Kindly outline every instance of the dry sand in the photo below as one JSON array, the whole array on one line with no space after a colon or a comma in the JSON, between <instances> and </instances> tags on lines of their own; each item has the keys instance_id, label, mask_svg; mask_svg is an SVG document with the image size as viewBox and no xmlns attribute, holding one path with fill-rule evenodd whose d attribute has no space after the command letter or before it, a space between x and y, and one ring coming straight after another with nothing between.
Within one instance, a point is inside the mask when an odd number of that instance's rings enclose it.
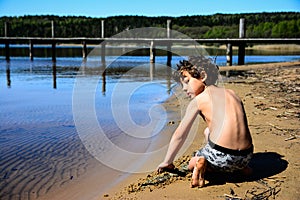
<instances>
[{"instance_id":1,"label":"dry sand","mask_svg":"<svg viewBox=\"0 0 300 200\"><path fill-rule=\"evenodd\" d=\"M157 174L153 172L148 174L140 174L132 176L120 184L99 197L99 199L193 199L268 199L297 200L300 196L300 162L299 158L300 114L299 110L300 96L300 62L269 64L232 67L230 73L231 77L225 81L224 86L233 90L240 96L244 103L255 147L254 156L250 164L254 171L253 175L248 178L224 175L207 174L206 186L202 188L190 188L191 173L184 171L184 167L194 150L198 149L199 142L203 141L202 131L206 125L202 122L199 128L199 133L190 147L183 156L176 160L175 164L177 171L170 173ZM169 100L165 105L175 110L176 106ZM179 125L176 122L173 126ZM223 67L220 71L224 71Z\"/></svg>"}]
</instances>

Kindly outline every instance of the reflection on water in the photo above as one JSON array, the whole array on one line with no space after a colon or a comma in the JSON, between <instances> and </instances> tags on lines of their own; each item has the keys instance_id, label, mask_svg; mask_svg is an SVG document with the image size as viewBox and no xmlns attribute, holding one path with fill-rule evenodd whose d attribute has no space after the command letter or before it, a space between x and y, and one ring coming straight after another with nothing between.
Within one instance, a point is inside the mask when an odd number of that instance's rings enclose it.
<instances>
[{"instance_id":1,"label":"reflection on water","mask_svg":"<svg viewBox=\"0 0 300 200\"><path fill-rule=\"evenodd\" d=\"M124 94L127 94L126 87L136 82L148 84L146 93L142 90L135 90L131 100L130 112L134 115L133 119L138 124L145 124L149 123L149 117L136 117L140 116L148 116L148 110L152 105L160 103L169 97L170 89L173 83L170 78L171 69L159 63L150 64L146 58L138 59L125 57L115 58L107 58L107 61L114 60L107 66L100 63L83 62L81 58L58 58L56 62L46 59L36 59L32 61L27 57L11 59L9 63L4 60L0 61L0 152L0 189L1 199L34 199L44 195L81 177L91 165L93 159L83 145L79 137L73 120L72 105L73 86L76 76L86 78L88 82L93 79L98 79L98 86L95 92L96 100L95 105L99 122L103 127L108 136L118 142L122 131L116 128L111 111L111 95L116 85L125 85ZM159 58L161 63L166 63L165 58ZM121 96L119 104L123 104ZM139 145L143 148L148 145Z\"/></svg>"},{"instance_id":2,"label":"reflection on water","mask_svg":"<svg viewBox=\"0 0 300 200\"><path fill-rule=\"evenodd\" d=\"M53 78L53 88L56 89L57 88L56 79L56 62L53 62L52 68Z\"/></svg>"},{"instance_id":3,"label":"reflection on water","mask_svg":"<svg viewBox=\"0 0 300 200\"><path fill-rule=\"evenodd\" d=\"M85 60L81 61L80 59L75 60L65 59L61 59L55 62L45 59L41 59L33 61L29 61L28 59L24 58L13 60L7 62L2 60L0 64L5 65L6 71L5 70L6 75L7 85L9 88L14 85L13 80L17 81L20 78L27 78L27 80L42 79L40 78L48 79L52 74L52 85L55 90L58 86L57 79L63 80L66 78L75 78L76 75L101 76L102 86L102 92L105 93L106 89L106 83L107 75L113 79L128 76L127 72L138 66L143 66L144 70L139 71L139 76L148 77L152 81L156 78L161 78L165 79L170 88L171 68L163 64L166 60L162 57L157 59L160 63L149 63L147 57L138 57L138 60L134 57L121 57L117 59L112 57L113 61L107 67L106 63L100 64L96 61L94 65L92 60L90 63ZM177 56L175 59L176 62L183 58ZM157 65L163 66L165 67L154 67ZM81 69L80 73L78 75L79 69Z\"/></svg>"},{"instance_id":4,"label":"reflection on water","mask_svg":"<svg viewBox=\"0 0 300 200\"><path fill-rule=\"evenodd\" d=\"M8 88L12 87L11 86L10 70L10 62L7 62L6 66L6 70L7 84Z\"/></svg>"},{"instance_id":5,"label":"reflection on water","mask_svg":"<svg viewBox=\"0 0 300 200\"><path fill-rule=\"evenodd\" d=\"M136 66L145 64L149 66L149 72L150 80L153 80L155 69L155 63L149 63L149 56L123 56L117 59L117 61L111 62L117 58L113 56L108 56L107 59L109 63L108 68L105 60L101 60L101 62L95 61L96 65L88 66L94 63L80 57L64 57L58 58L56 62L52 62L49 58L37 58L32 62L28 62L28 58L24 57L17 57L13 58L14 67L12 69L10 61L6 62L4 59L0 60L0 66L6 67L6 74L7 86L11 88L12 84L11 73L19 75L29 72L33 75L44 73L46 74L51 73L53 81L52 85L55 90L57 87L57 78L66 78L67 76L74 77L80 68L82 68L84 73L95 73L95 75L101 75L103 83L103 91L105 94L106 74L116 76L127 71ZM259 55L263 52L250 51L253 52L245 57L245 64L267 63L274 62L283 62L300 60L300 53L292 55ZM176 64L179 60L187 58L176 56L171 57L164 56L156 56L156 63L164 65L166 64L176 70ZM220 66L226 66L226 55L220 53L220 51L210 50L213 56L216 60L216 64ZM236 55L232 57L233 65L237 65L238 59ZM78 53L67 53L68 56L73 55L78 56ZM171 58L171 60L167 59Z\"/></svg>"}]
</instances>

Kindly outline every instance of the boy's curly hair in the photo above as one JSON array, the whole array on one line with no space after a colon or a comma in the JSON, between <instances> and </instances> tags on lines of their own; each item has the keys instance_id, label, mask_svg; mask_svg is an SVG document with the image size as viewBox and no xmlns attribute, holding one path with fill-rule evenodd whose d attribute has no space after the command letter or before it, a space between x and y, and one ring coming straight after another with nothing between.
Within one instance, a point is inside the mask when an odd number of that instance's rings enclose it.
<instances>
[{"instance_id":1,"label":"boy's curly hair","mask_svg":"<svg viewBox=\"0 0 300 200\"><path fill-rule=\"evenodd\" d=\"M188 60L184 60L180 61L177 65L177 70L174 74L174 79L179 82L180 78L184 78L183 77L181 72L186 71L191 74L191 76L198 79L199 78L203 78L205 77L201 77L201 71L205 71L207 75L207 78L205 82L206 85L215 85L218 78L218 71L219 69L217 65L213 63L211 59L201 55L202 56L190 56Z\"/></svg>"}]
</instances>

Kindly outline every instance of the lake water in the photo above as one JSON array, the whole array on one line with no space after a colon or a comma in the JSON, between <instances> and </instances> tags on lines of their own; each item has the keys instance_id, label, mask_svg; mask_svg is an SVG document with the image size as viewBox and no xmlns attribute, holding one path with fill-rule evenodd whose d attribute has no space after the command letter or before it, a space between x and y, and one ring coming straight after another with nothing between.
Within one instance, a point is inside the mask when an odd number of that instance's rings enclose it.
<instances>
[{"instance_id":1,"label":"lake water","mask_svg":"<svg viewBox=\"0 0 300 200\"><path fill-rule=\"evenodd\" d=\"M80 56L81 48L66 54L58 52L57 60L54 64L48 56L47 49L32 61L27 57L21 56L11 57L10 62L6 62L0 51L0 163L0 199L34 199L69 183L85 174L90 161L94 159L93 150L88 147L94 145L85 143L93 132L99 132L98 128L90 125L91 121L96 120L101 130L110 141L131 152L144 153L148 151L148 147L166 122L168 113L159 106L172 95L175 82L170 78L172 71L166 67L167 58L163 56L157 56L155 64L149 64L149 56L127 56L117 57L111 56L106 58L107 65L103 66L99 61L90 63L82 60ZM250 55L245 58L245 63L283 62L300 60L300 54L296 55ZM226 65L226 55L219 55L216 61L218 65ZM172 68L184 57L172 56ZM150 131L143 131L141 135L135 135L149 126ZM104 143L101 147L101 153L106 151ZM237 57L233 56L233 63L237 63ZM78 109L89 110L81 113ZM132 135L124 136L129 131ZM79 82L81 86L76 86Z\"/></svg>"}]
</instances>

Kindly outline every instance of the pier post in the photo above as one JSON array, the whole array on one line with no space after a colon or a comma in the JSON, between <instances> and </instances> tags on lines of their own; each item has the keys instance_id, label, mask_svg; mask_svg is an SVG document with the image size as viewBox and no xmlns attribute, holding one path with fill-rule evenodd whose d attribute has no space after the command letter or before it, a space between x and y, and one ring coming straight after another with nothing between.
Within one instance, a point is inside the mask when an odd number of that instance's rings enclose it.
<instances>
[{"instance_id":1,"label":"pier post","mask_svg":"<svg viewBox=\"0 0 300 200\"><path fill-rule=\"evenodd\" d=\"M8 23L6 22L4 22L4 37L8 37Z\"/></svg>"},{"instance_id":2,"label":"pier post","mask_svg":"<svg viewBox=\"0 0 300 200\"><path fill-rule=\"evenodd\" d=\"M82 45L82 50L83 58L86 59L87 57L87 48L86 41L83 41L82 43L83 47Z\"/></svg>"},{"instance_id":3,"label":"pier post","mask_svg":"<svg viewBox=\"0 0 300 200\"><path fill-rule=\"evenodd\" d=\"M171 44L168 44L167 49L167 66L171 67L172 54L171 49Z\"/></svg>"},{"instance_id":4,"label":"pier post","mask_svg":"<svg viewBox=\"0 0 300 200\"><path fill-rule=\"evenodd\" d=\"M239 44L238 55L238 65L244 65L245 57L245 43L241 43ZM246 32L245 23L245 19L243 18L240 19L239 32L239 38L245 38Z\"/></svg>"},{"instance_id":5,"label":"pier post","mask_svg":"<svg viewBox=\"0 0 300 200\"><path fill-rule=\"evenodd\" d=\"M9 41L5 41L5 53L6 61L10 61L10 52L9 45Z\"/></svg>"},{"instance_id":6,"label":"pier post","mask_svg":"<svg viewBox=\"0 0 300 200\"><path fill-rule=\"evenodd\" d=\"M245 26L245 19L243 18L240 19L239 32L239 38L245 38L246 34L245 29L246 31Z\"/></svg>"},{"instance_id":7,"label":"pier post","mask_svg":"<svg viewBox=\"0 0 300 200\"><path fill-rule=\"evenodd\" d=\"M150 63L150 71L149 69L150 73L150 79L152 82L155 74L155 63Z\"/></svg>"},{"instance_id":8,"label":"pier post","mask_svg":"<svg viewBox=\"0 0 300 200\"><path fill-rule=\"evenodd\" d=\"M29 45L29 56L31 61L33 61L34 53L34 45L32 40L30 40Z\"/></svg>"},{"instance_id":9,"label":"pier post","mask_svg":"<svg viewBox=\"0 0 300 200\"><path fill-rule=\"evenodd\" d=\"M171 38L171 20L167 20L167 38Z\"/></svg>"},{"instance_id":10,"label":"pier post","mask_svg":"<svg viewBox=\"0 0 300 200\"><path fill-rule=\"evenodd\" d=\"M104 20L101 20L101 38L104 38L105 34L104 33Z\"/></svg>"},{"instance_id":11,"label":"pier post","mask_svg":"<svg viewBox=\"0 0 300 200\"><path fill-rule=\"evenodd\" d=\"M5 55L6 61L9 61L10 59L9 45L9 41L5 41ZM8 23L6 22L4 22L4 36L7 37L8 37Z\"/></svg>"},{"instance_id":12,"label":"pier post","mask_svg":"<svg viewBox=\"0 0 300 200\"><path fill-rule=\"evenodd\" d=\"M106 43L104 40L101 44L101 60L103 67L105 65L106 61L105 61L106 47Z\"/></svg>"},{"instance_id":13,"label":"pier post","mask_svg":"<svg viewBox=\"0 0 300 200\"><path fill-rule=\"evenodd\" d=\"M56 37L55 36L54 23L53 19L51 22L52 38Z\"/></svg>"},{"instance_id":14,"label":"pier post","mask_svg":"<svg viewBox=\"0 0 300 200\"><path fill-rule=\"evenodd\" d=\"M54 40L52 43L52 61L55 62L56 62L56 44ZM54 27L54 22L52 19L51 24L52 33L52 37L53 39L55 35L53 34L55 34Z\"/></svg>"},{"instance_id":15,"label":"pier post","mask_svg":"<svg viewBox=\"0 0 300 200\"><path fill-rule=\"evenodd\" d=\"M228 43L227 46L226 52L227 66L232 66L232 44Z\"/></svg>"},{"instance_id":16,"label":"pier post","mask_svg":"<svg viewBox=\"0 0 300 200\"><path fill-rule=\"evenodd\" d=\"M172 52L171 51L171 43L172 42L168 41L167 48L167 66L171 67ZM172 37L171 34L171 20L167 20L167 38L171 38Z\"/></svg>"},{"instance_id":17,"label":"pier post","mask_svg":"<svg viewBox=\"0 0 300 200\"><path fill-rule=\"evenodd\" d=\"M156 54L155 56L156 53L154 41L151 41L150 46L150 63L155 63L155 58Z\"/></svg>"}]
</instances>

